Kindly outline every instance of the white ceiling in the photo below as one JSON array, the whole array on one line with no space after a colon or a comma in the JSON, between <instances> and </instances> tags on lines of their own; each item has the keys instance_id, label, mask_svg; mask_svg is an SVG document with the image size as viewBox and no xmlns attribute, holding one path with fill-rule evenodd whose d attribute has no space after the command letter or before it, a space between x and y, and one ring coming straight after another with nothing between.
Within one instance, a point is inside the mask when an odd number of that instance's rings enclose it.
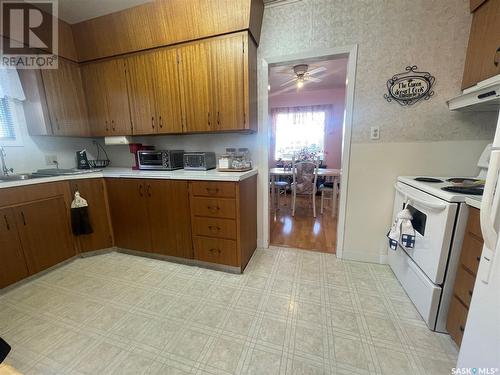
<instances>
[{"instance_id":1,"label":"white ceiling","mask_svg":"<svg viewBox=\"0 0 500 375\"><path fill-rule=\"evenodd\" d=\"M59 18L71 24L77 23L86 20L112 13L152 1L153 0L59 0Z\"/></svg>"},{"instance_id":2,"label":"white ceiling","mask_svg":"<svg viewBox=\"0 0 500 375\"><path fill-rule=\"evenodd\" d=\"M311 70L321 66L326 68L326 71L313 75L315 77L323 80L320 82L305 82L304 86L299 90L304 91L310 91L345 87L346 76L347 72L347 58L337 58L339 59L321 61L312 63L309 63L309 70ZM272 67L269 74L269 82L272 94L290 93L297 90L296 85L292 85L285 87L280 87L281 84L293 78L294 77L293 66L301 63L295 61L293 65Z\"/></svg>"}]
</instances>

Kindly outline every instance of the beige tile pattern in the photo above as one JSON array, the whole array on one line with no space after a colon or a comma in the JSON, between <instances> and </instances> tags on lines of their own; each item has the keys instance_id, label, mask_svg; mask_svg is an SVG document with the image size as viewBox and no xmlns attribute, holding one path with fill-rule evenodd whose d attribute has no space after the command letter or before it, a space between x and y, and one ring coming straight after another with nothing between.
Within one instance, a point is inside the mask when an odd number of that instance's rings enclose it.
<instances>
[{"instance_id":1,"label":"beige tile pattern","mask_svg":"<svg viewBox=\"0 0 500 375\"><path fill-rule=\"evenodd\" d=\"M116 253L80 259L0 295L0 333L14 348L7 361L26 374L259 374L285 375L292 374L399 374L438 375L449 373L456 360L456 350L448 336L429 331L387 266L336 260L335 255L276 248L268 250L257 250L243 276Z\"/></svg>"}]
</instances>

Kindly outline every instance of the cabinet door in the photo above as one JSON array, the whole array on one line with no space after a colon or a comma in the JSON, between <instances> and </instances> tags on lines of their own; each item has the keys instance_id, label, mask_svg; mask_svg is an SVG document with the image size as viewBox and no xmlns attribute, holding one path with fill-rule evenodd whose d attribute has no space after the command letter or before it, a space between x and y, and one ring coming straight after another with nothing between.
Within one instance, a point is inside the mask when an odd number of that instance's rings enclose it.
<instances>
[{"instance_id":1,"label":"cabinet door","mask_svg":"<svg viewBox=\"0 0 500 375\"><path fill-rule=\"evenodd\" d=\"M88 64L82 66L82 76L84 89L87 103L90 132L92 136L108 136L112 135L110 120L108 116L108 106L106 93L103 85L104 79L102 69L99 68L101 64Z\"/></svg>"},{"instance_id":2,"label":"cabinet door","mask_svg":"<svg viewBox=\"0 0 500 375\"><path fill-rule=\"evenodd\" d=\"M71 238L68 209L62 196L59 196L19 206L14 209L16 221L28 267L31 275L48 268L74 256L75 252Z\"/></svg>"},{"instance_id":3,"label":"cabinet door","mask_svg":"<svg viewBox=\"0 0 500 375\"><path fill-rule=\"evenodd\" d=\"M127 249L143 251L150 251L151 247L151 232L147 207L146 193L146 189L144 181L139 179L108 179L106 180L111 218L116 246Z\"/></svg>"},{"instance_id":4,"label":"cabinet door","mask_svg":"<svg viewBox=\"0 0 500 375\"><path fill-rule=\"evenodd\" d=\"M99 63L98 67L101 71L102 83L102 88L105 92L108 109L108 115L110 123L110 128L113 135L128 135L132 134L132 129L130 117L130 112L126 79L126 65L124 59L115 59Z\"/></svg>"},{"instance_id":5,"label":"cabinet door","mask_svg":"<svg viewBox=\"0 0 500 375\"><path fill-rule=\"evenodd\" d=\"M0 210L0 264L2 265L0 275L0 289L16 282L28 276L28 271L21 245L12 209L9 208Z\"/></svg>"},{"instance_id":6,"label":"cabinet door","mask_svg":"<svg viewBox=\"0 0 500 375\"><path fill-rule=\"evenodd\" d=\"M470 87L483 80L500 73L500 43L500 1L488 0L476 9L474 13L471 27L462 83L462 89Z\"/></svg>"},{"instance_id":7,"label":"cabinet door","mask_svg":"<svg viewBox=\"0 0 500 375\"><path fill-rule=\"evenodd\" d=\"M41 70L49 114L52 124L52 128L54 135L69 136L89 136L89 128L87 120L87 108L83 90L83 85L79 66L75 63L60 58L58 69L45 69Z\"/></svg>"},{"instance_id":8,"label":"cabinet door","mask_svg":"<svg viewBox=\"0 0 500 375\"><path fill-rule=\"evenodd\" d=\"M90 222L94 233L86 235L81 235L77 237L80 246L80 251L85 252L108 248L113 246L109 220L108 209L104 180L100 179L87 179L83 180L75 180L70 182L70 189L73 196L76 191L79 191L81 196L88 201L88 211Z\"/></svg>"},{"instance_id":9,"label":"cabinet door","mask_svg":"<svg viewBox=\"0 0 500 375\"><path fill-rule=\"evenodd\" d=\"M181 88L183 94L183 98L185 115L185 131L190 132L205 132L215 130L215 121L213 108L213 99L211 83L212 79L210 75L210 59L208 42L200 42L181 47L180 52Z\"/></svg>"},{"instance_id":10,"label":"cabinet door","mask_svg":"<svg viewBox=\"0 0 500 375\"><path fill-rule=\"evenodd\" d=\"M155 96L153 84L155 79L154 74L155 60L153 54L149 53L147 54L137 55L127 58L127 76L129 87L129 97L131 112L131 117L133 128L133 134L151 134L156 133L159 126L159 119L155 117Z\"/></svg>"},{"instance_id":11,"label":"cabinet door","mask_svg":"<svg viewBox=\"0 0 500 375\"><path fill-rule=\"evenodd\" d=\"M213 88L217 104L216 105L215 122L217 130L236 130L245 128L244 83L244 54L243 35L238 35L220 39L215 39L211 41L210 46L212 61L211 65Z\"/></svg>"},{"instance_id":12,"label":"cabinet door","mask_svg":"<svg viewBox=\"0 0 500 375\"><path fill-rule=\"evenodd\" d=\"M184 181L146 180L146 193L148 197L148 207L150 220L152 239L152 251L160 254L184 258L193 258L188 190L188 183Z\"/></svg>"},{"instance_id":13,"label":"cabinet door","mask_svg":"<svg viewBox=\"0 0 500 375\"><path fill-rule=\"evenodd\" d=\"M166 49L158 51L154 55L154 67L155 75L156 111L158 124L157 133L181 133L183 130L183 123L181 109L179 66L177 58L177 49Z\"/></svg>"}]
</instances>

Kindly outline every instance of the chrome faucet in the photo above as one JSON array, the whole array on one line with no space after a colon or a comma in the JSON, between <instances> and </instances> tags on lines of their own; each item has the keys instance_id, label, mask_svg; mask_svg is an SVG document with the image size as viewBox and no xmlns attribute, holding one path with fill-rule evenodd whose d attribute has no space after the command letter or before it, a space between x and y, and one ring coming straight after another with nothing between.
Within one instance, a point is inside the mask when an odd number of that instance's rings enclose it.
<instances>
[{"instance_id":1,"label":"chrome faucet","mask_svg":"<svg viewBox=\"0 0 500 375\"><path fill-rule=\"evenodd\" d=\"M7 168L5 161L6 153L4 148L2 147L0 147L0 159L2 167L2 172L4 176L8 176L8 174L13 172L13 168Z\"/></svg>"}]
</instances>

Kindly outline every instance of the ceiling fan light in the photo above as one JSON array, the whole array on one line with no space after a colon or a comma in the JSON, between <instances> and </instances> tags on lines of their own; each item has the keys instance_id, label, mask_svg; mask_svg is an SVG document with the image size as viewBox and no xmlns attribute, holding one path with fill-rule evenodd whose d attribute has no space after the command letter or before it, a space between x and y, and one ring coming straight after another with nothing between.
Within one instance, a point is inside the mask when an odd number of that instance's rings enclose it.
<instances>
[{"instance_id":1,"label":"ceiling fan light","mask_svg":"<svg viewBox=\"0 0 500 375\"><path fill-rule=\"evenodd\" d=\"M303 80L298 80L297 82L297 86L298 88L302 88L304 84Z\"/></svg>"}]
</instances>

